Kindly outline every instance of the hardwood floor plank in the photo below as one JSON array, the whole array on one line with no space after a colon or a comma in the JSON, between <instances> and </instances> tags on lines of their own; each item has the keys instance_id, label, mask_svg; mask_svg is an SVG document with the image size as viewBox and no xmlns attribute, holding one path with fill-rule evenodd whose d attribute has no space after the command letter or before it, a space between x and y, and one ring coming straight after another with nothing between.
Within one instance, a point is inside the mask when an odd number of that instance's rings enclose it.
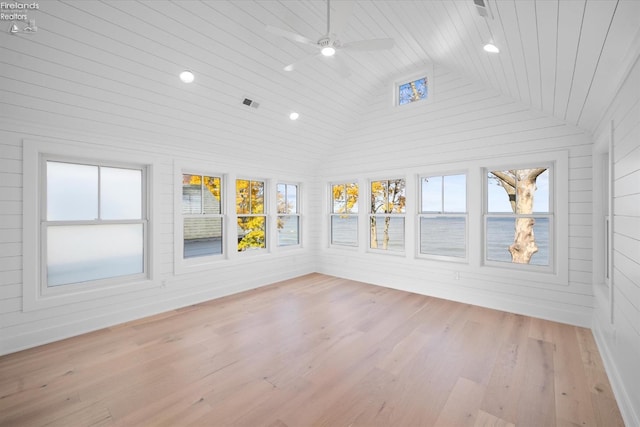
<instances>
[{"instance_id":1,"label":"hardwood floor plank","mask_svg":"<svg viewBox=\"0 0 640 427\"><path fill-rule=\"evenodd\" d=\"M555 402L557 390L554 385L554 376L555 372L554 359L555 344L545 341L528 338L526 348L526 369L524 381L521 386L520 397L518 404L516 426L543 427L553 427L557 425Z\"/></svg>"},{"instance_id":2,"label":"hardwood floor plank","mask_svg":"<svg viewBox=\"0 0 640 427\"><path fill-rule=\"evenodd\" d=\"M474 427L515 427L515 424L508 422L486 412L479 410L475 422Z\"/></svg>"},{"instance_id":3,"label":"hardwood floor plank","mask_svg":"<svg viewBox=\"0 0 640 427\"><path fill-rule=\"evenodd\" d=\"M473 427L485 392L485 386L463 377L459 377L433 427L466 426Z\"/></svg>"},{"instance_id":4,"label":"hardwood floor plank","mask_svg":"<svg viewBox=\"0 0 640 427\"><path fill-rule=\"evenodd\" d=\"M498 418L514 424L518 417L518 404L527 370L527 349L530 318L516 315L508 315L502 326L502 331L508 331L505 340L501 343L482 404L481 409Z\"/></svg>"},{"instance_id":5,"label":"hardwood floor plank","mask_svg":"<svg viewBox=\"0 0 640 427\"><path fill-rule=\"evenodd\" d=\"M356 426L558 426L571 425L622 426L622 420L593 338L586 329L317 274L311 274L269 286L172 311L0 358L0 426L184 426L222 425L286 427L351 425Z\"/></svg>"},{"instance_id":6,"label":"hardwood floor plank","mask_svg":"<svg viewBox=\"0 0 640 427\"><path fill-rule=\"evenodd\" d=\"M387 372L377 368L373 368L350 388L340 395L330 407L322 415L313 425L320 427L329 427L339 425L373 425L372 421L380 411L384 409L386 403L385 400L387 395L386 390L393 382L394 376Z\"/></svg>"},{"instance_id":7,"label":"hardwood floor plank","mask_svg":"<svg viewBox=\"0 0 640 427\"><path fill-rule=\"evenodd\" d=\"M57 419L51 423L47 424L47 427L67 427L72 425L83 426L113 426L113 417L109 411L101 402L89 405L79 405L79 409L69 413Z\"/></svg>"},{"instance_id":8,"label":"hardwood floor plank","mask_svg":"<svg viewBox=\"0 0 640 427\"><path fill-rule=\"evenodd\" d=\"M426 337L423 333L416 330L413 330L405 337L391 348L380 360L377 364L376 367L385 371L393 375L398 375L425 345Z\"/></svg>"},{"instance_id":9,"label":"hardwood floor plank","mask_svg":"<svg viewBox=\"0 0 640 427\"><path fill-rule=\"evenodd\" d=\"M595 425L595 419L588 382L575 330L556 324L554 328L554 336L556 344L554 354L554 364L556 371L555 379L557 420L563 424L588 425ZM564 345L558 345L561 341Z\"/></svg>"},{"instance_id":10,"label":"hardwood floor plank","mask_svg":"<svg viewBox=\"0 0 640 427\"><path fill-rule=\"evenodd\" d=\"M553 333L553 322L550 322L543 319L531 318L530 324L529 337L534 339L552 343L556 342L555 341Z\"/></svg>"},{"instance_id":11,"label":"hardwood floor plank","mask_svg":"<svg viewBox=\"0 0 640 427\"><path fill-rule=\"evenodd\" d=\"M604 365L597 348L592 332L585 328L576 328L576 333L582 357L583 365L586 374L586 378L592 399L592 404L597 425L618 426L625 427L619 411L614 410L617 406L611 403L615 402L615 397L607 376Z\"/></svg>"}]
</instances>

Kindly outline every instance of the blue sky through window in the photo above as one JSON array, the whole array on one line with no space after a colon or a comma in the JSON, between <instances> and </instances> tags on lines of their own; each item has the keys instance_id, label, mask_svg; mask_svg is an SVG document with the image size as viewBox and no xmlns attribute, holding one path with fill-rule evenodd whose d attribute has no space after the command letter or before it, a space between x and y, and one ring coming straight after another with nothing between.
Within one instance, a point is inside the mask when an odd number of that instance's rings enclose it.
<instances>
[{"instance_id":1,"label":"blue sky through window","mask_svg":"<svg viewBox=\"0 0 640 427\"><path fill-rule=\"evenodd\" d=\"M422 195L421 213L462 213L466 212L466 175L448 175L446 176L434 176L422 178L422 183L421 187Z\"/></svg>"},{"instance_id":2,"label":"blue sky through window","mask_svg":"<svg viewBox=\"0 0 640 427\"><path fill-rule=\"evenodd\" d=\"M503 187L502 187L489 171L488 176L488 208L489 212L498 213L513 213L507 194ZM536 180L536 189L534 197L534 202L533 213L549 212L549 171L547 170L538 176Z\"/></svg>"},{"instance_id":3,"label":"blue sky through window","mask_svg":"<svg viewBox=\"0 0 640 427\"><path fill-rule=\"evenodd\" d=\"M427 98L428 92L427 78L425 77L419 79L399 85L398 89L399 93L398 104L402 105L418 101Z\"/></svg>"}]
</instances>

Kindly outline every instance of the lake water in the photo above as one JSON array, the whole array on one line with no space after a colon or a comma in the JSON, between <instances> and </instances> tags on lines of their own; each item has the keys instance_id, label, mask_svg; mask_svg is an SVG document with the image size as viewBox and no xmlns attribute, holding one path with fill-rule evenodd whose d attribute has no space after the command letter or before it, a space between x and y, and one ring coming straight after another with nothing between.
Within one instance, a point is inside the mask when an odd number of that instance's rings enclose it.
<instances>
[{"instance_id":1,"label":"lake water","mask_svg":"<svg viewBox=\"0 0 640 427\"><path fill-rule=\"evenodd\" d=\"M457 257L464 257L466 237L465 222L463 218L455 217L436 217L427 219L421 217L420 252L424 254L433 254ZM511 255L507 248L513 243L515 230L515 221L511 218L493 218L488 219L487 226L487 259L492 261L511 262ZM332 216L332 226L333 232L332 243L353 246L357 246L357 217L350 217L342 218L338 216ZM535 265L549 265L549 218L537 218L534 227L534 234L539 251L532 256L530 264ZM404 221L400 218L395 218L389 224L389 243L388 250L395 251L404 251ZM382 242L384 223L379 219L377 230L379 242Z\"/></svg>"},{"instance_id":2,"label":"lake water","mask_svg":"<svg viewBox=\"0 0 640 427\"><path fill-rule=\"evenodd\" d=\"M511 255L507 249L513 243L515 228L515 223L514 219L506 218L494 218L488 218L487 225L487 260L498 261L511 262ZM530 264L535 265L549 265L549 218L537 218L534 225L534 237L539 250L531 258Z\"/></svg>"}]
</instances>

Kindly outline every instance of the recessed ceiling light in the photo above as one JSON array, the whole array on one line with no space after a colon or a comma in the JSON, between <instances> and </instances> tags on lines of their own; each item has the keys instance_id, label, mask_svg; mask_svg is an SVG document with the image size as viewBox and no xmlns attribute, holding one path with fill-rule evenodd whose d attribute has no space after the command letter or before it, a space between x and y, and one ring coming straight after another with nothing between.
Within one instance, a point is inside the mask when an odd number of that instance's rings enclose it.
<instances>
[{"instance_id":1,"label":"recessed ceiling light","mask_svg":"<svg viewBox=\"0 0 640 427\"><path fill-rule=\"evenodd\" d=\"M296 112L291 112L289 116L290 120L294 121L298 119L299 118L299 114Z\"/></svg>"},{"instance_id":2,"label":"recessed ceiling light","mask_svg":"<svg viewBox=\"0 0 640 427\"><path fill-rule=\"evenodd\" d=\"M325 56L332 56L334 55L336 51L335 48L334 48L330 46L325 46L327 47L322 48L321 53Z\"/></svg>"},{"instance_id":3,"label":"recessed ceiling light","mask_svg":"<svg viewBox=\"0 0 640 427\"><path fill-rule=\"evenodd\" d=\"M498 47L491 43L487 43L489 44L484 45L483 49L487 52L492 53L499 53L500 51Z\"/></svg>"},{"instance_id":4,"label":"recessed ceiling light","mask_svg":"<svg viewBox=\"0 0 640 427\"><path fill-rule=\"evenodd\" d=\"M179 76L182 82L186 83L190 83L194 81L195 78L193 73L191 71L187 70L183 71L182 71Z\"/></svg>"}]
</instances>

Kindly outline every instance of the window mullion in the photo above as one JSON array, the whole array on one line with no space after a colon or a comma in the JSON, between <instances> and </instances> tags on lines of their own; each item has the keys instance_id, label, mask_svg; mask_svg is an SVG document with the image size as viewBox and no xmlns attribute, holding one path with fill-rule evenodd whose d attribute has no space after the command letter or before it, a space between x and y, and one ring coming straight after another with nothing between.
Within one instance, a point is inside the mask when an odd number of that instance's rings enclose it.
<instances>
[{"instance_id":1,"label":"window mullion","mask_svg":"<svg viewBox=\"0 0 640 427\"><path fill-rule=\"evenodd\" d=\"M205 186L204 182L204 178L205 179L204 175L201 175L200 178L201 181L200 188L200 214L203 215L205 211L204 204L204 194L205 196L204 189Z\"/></svg>"},{"instance_id":2,"label":"window mullion","mask_svg":"<svg viewBox=\"0 0 640 427\"><path fill-rule=\"evenodd\" d=\"M103 220L99 219L93 220L87 220L51 221L44 221L42 222L48 226L70 226L93 225L107 225L111 224L115 225L122 224L142 224L147 222L146 218L142 218L138 219L123 219Z\"/></svg>"},{"instance_id":3,"label":"window mullion","mask_svg":"<svg viewBox=\"0 0 640 427\"><path fill-rule=\"evenodd\" d=\"M99 220L101 217L101 174L101 166L97 166L98 172L97 187L97 218L95 219Z\"/></svg>"},{"instance_id":4,"label":"window mullion","mask_svg":"<svg viewBox=\"0 0 640 427\"><path fill-rule=\"evenodd\" d=\"M441 199L440 197L441 207L440 212L443 213L445 212L444 205L445 207L445 199L444 201L445 193L445 176L442 176L441 179Z\"/></svg>"}]
</instances>

